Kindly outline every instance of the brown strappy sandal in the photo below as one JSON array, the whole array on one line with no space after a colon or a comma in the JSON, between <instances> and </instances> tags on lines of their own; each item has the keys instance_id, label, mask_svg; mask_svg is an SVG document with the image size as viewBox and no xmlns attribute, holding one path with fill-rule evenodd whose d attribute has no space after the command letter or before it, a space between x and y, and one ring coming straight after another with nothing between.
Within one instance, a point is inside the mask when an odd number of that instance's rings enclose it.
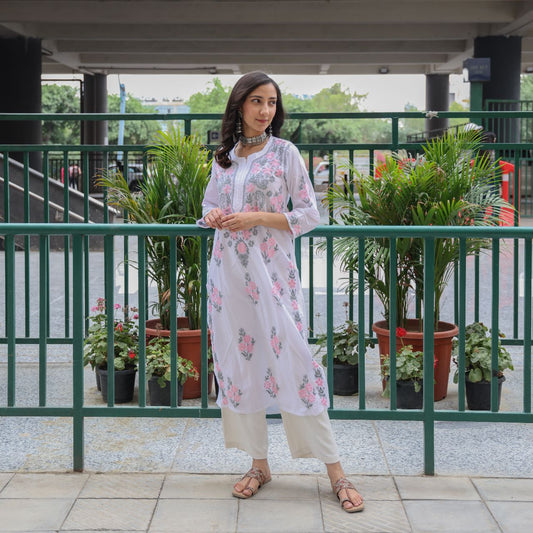
<instances>
[{"instance_id":1,"label":"brown strappy sandal","mask_svg":"<svg viewBox=\"0 0 533 533\"><path fill-rule=\"evenodd\" d=\"M340 477L333 485L333 490L335 494L339 500L342 508L345 512L352 513L363 511L364 507L364 502L357 506L353 505L353 503L349 498L345 498L341 501L339 496L339 492L344 489L346 491L350 489L358 492L354 486L350 481L343 477ZM353 507L347 508L343 505L347 502L352 503Z\"/></svg>"},{"instance_id":2,"label":"brown strappy sandal","mask_svg":"<svg viewBox=\"0 0 533 533\"><path fill-rule=\"evenodd\" d=\"M245 487L242 492L236 491L238 490L233 490L232 495L235 497L242 499L246 499L250 498L255 495L262 486L272 480L270 476L267 480L264 473L260 469L256 467L252 467L247 473L243 475L239 482L247 478L256 479L259 483L259 487L255 488L248 486ZM243 492L248 490L252 493L248 495Z\"/></svg>"}]
</instances>

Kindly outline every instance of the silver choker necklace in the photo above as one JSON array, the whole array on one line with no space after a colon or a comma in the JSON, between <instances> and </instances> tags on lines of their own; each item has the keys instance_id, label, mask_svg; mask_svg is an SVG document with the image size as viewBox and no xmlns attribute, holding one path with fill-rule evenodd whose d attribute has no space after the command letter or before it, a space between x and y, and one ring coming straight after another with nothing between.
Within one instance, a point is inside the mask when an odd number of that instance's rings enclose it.
<instances>
[{"instance_id":1,"label":"silver choker necklace","mask_svg":"<svg viewBox=\"0 0 533 533\"><path fill-rule=\"evenodd\" d=\"M253 146L262 144L269 136L265 130L263 133L257 136L247 137L246 138L243 134L238 138L242 145L247 146Z\"/></svg>"}]
</instances>

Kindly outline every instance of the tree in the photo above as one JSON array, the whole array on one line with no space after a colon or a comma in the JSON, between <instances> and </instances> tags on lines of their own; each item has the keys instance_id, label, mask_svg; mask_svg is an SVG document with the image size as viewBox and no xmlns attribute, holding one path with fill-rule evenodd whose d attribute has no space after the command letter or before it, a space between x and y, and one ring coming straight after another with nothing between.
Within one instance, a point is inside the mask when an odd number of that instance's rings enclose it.
<instances>
[{"instance_id":1,"label":"tree","mask_svg":"<svg viewBox=\"0 0 533 533\"><path fill-rule=\"evenodd\" d=\"M521 75L520 92L520 99L523 100L533 101L533 76L529 75Z\"/></svg>"},{"instance_id":2,"label":"tree","mask_svg":"<svg viewBox=\"0 0 533 533\"><path fill-rule=\"evenodd\" d=\"M187 103L191 113L224 113L227 102L231 92L231 88L223 86L219 78L215 77L209 84L207 89L203 92L196 93L191 96ZM193 132L198 134L203 141L207 142L207 132L211 130L217 131L221 131L221 120L203 120L193 122Z\"/></svg>"},{"instance_id":3,"label":"tree","mask_svg":"<svg viewBox=\"0 0 533 533\"><path fill-rule=\"evenodd\" d=\"M161 127L159 121L131 121L129 120L124 122L124 144L143 145L149 144ZM125 113L153 113L153 108L145 105L138 99L128 94L126 100ZM118 144L118 133L119 121L109 121L108 129L109 145ZM111 93L108 97L108 111L111 113L120 113L120 96Z\"/></svg>"},{"instance_id":4,"label":"tree","mask_svg":"<svg viewBox=\"0 0 533 533\"><path fill-rule=\"evenodd\" d=\"M80 104L79 89L70 86L60 85L42 85L42 106L41 108L43 113L79 113L80 109ZM43 144L78 144L80 141L80 121L55 121L44 121L42 128Z\"/></svg>"}]
</instances>

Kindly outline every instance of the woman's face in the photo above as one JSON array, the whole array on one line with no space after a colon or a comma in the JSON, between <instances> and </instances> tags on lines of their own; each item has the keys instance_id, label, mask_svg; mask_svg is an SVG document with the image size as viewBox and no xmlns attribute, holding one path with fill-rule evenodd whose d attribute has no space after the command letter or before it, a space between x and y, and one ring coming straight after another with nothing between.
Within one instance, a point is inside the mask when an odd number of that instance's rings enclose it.
<instances>
[{"instance_id":1,"label":"woman's face","mask_svg":"<svg viewBox=\"0 0 533 533\"><path fill-rule=\"evenodd\" d=\"M277 107L277 91L273 84L269 83L258 86L249 93L244 102L241 109L242 115L242 129L244 136L249 137L260 135L265 131L272 121L275 115Z\"/></svg>"}]
</instances>

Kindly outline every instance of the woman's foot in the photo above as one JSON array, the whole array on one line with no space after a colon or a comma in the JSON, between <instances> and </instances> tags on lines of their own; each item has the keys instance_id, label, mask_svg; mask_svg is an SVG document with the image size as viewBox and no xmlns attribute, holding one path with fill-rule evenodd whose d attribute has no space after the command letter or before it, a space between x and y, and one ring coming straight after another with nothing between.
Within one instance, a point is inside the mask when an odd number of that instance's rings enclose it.
<instances>
[{"instance_id":1,"label":"woman's foot","mask_svg":"<svg viewBox=\"0 0 533 533\"><path fill-rule=\"evenodd\" d=\"M267 460L256 460L254 459L252 463L252 468L234 485L233 496L243 499L249 498L255 495L260 488L271 480L271 475Z\"/></svg>"},{"instance_id":2,"label":"woman's foot","mask_svg":"<svg viewBox=\"0 0 533 533\"><path fill-rule=\"evenodd\" d=\"M331 485L333 490L340 502L343 510L350 513L362 511L364 507L364 502L362 497L355 488L346 478L339 461L338 463L326 464Z\"/></svg>"}]
</instances>

